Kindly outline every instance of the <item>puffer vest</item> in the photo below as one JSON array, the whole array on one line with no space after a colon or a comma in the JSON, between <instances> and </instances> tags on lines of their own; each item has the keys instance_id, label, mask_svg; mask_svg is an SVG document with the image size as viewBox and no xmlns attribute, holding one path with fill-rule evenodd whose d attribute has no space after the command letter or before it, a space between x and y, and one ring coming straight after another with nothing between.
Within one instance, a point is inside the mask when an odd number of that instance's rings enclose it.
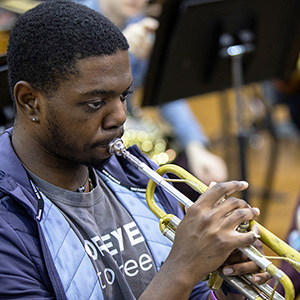
<instances>
[{"instance_id":1,"label":"puffer vest","mask_svg":"<svg viewBox=\"0 0 300 300\"><path fill-rule=\"evenodd\" d=\"M68 299L103 299L102 291L94 267L81 242L74 231L60 211L45 195L41 194L44 202L44 209L43 216L40 223L52 257L66 294ZM128 211L136 223L142 233L149 248L155 263L156 269L158 270L169 254L172 244L168 239L161 234L159 227L158 218L148 209L145 198L145 193L141 192L134 192L123 186L113 181L105 175L98 173L103 180L113 192L119 200ZM159 201L156 199L159 206L163 209ZM68 263L72 260L72 264Z\"/></svg>"}]
</instances>

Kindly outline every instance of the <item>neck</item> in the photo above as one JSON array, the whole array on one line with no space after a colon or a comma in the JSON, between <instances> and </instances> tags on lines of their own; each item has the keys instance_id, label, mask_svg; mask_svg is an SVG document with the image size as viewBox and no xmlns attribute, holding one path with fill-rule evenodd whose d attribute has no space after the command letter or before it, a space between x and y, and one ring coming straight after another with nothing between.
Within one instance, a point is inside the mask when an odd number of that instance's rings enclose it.
<instances>
[{"instance_id":1,"label":"neck","mask_svg":"<svg viewBox=\"0 0 300 300\"><path fill-rule=\"evenodd\" d=\"M90 192L93 188L94 187L93 184L92 180L90 176L89 169L88 172L85 183L76 190L76 192L82 193L86 192Z\"/></svg>"}]
</instances>

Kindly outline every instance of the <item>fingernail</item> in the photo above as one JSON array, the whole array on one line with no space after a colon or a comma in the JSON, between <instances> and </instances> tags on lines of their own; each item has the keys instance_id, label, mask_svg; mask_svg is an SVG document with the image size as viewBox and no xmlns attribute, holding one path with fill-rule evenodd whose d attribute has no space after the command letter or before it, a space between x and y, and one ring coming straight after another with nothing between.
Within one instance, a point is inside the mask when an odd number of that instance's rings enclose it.
<instances>
[{"instance_id":1,"label":"fingernail","mask_svg":"<svg viewBox=\"0 0 300 300\"><path fill-rule=\"evenodd\" d=\"M262 279L260 276L255 275L255 276L252 277L252 281L255 283L261 283Z\"/></svg>"},{"instance_id":2,"label":"fingernail","mask_svg":"<svg viewBox=\"0 0 300 300\"><path fill-rule=\"evenodd\" d=\"M233 268L228 267L224 267L226 268L223 268L223 274L226 275L230 275L234 273L234 272Z\"/></svg>"},{"instance_id":3,"label":"fingernail","mask_svg":"<svg viewBox=\"0 0 300 300\"><path fill-rule=\"evenodd\" d=\"M255 232L253 231L249 231L249 233L253 234L253 235L256 239L260 239L261 236Z\"/></svg>"},{"instance_id":4,"label":"fingernail","mask_svg":"<svg viewBox=\"0 0 300 300\"><path fill-rule=\"evenodd\" d=\"M210 188L216 184L218 182L212 181L211 181L209 185L209 189Z\"/></svg>"},{"instance_id":5,"label":"fingernail","mask_svg":"<svg viewBox=\"0 0 300 300\"><path fill-rule=\"evenodd\" d=\"M253 208L256 212L257 215L260 215L260 209L256 207L253 207Z\"/></svg>"},{"instance_id":6,"label":"fingernail","mask_svg":"<svg viewBox=\"0 0 300 300\"><path fill-rule=\"evenodd\" d=\"M249 184L249 183L245 181L241 181L239 182L245 186L248 186Z\"/></svg>"}]
</instances>

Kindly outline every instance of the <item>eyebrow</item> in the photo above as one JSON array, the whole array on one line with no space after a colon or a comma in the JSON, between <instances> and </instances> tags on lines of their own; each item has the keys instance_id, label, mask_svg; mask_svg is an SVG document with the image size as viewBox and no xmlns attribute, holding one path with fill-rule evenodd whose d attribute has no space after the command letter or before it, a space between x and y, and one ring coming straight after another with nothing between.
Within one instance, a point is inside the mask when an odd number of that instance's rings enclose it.
<instances>
[{"instance_id":1,"label":"eyebrow","mask_svg":"<svg viewBox=\"0 0 300 300\"><path fill-rule=\"evenodd\" d=\"M110 95L115 93L115 91L113 90L102 90L94 89L96 90L89 91L85 93L83 93L83 95L90 96L106 95ZM127 91L132 88L132 86L133 82L131 82L128 88L127 88L121 93L125 93L123 92Z\"/></svg>"}]
</instances>

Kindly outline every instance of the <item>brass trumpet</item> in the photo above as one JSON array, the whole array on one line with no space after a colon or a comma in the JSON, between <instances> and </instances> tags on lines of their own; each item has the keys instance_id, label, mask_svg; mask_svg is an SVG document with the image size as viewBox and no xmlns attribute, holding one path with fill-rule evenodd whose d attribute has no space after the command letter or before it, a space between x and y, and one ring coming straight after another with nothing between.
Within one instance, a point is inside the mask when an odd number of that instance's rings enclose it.
<instances>
[{"instance_id":1,"label":"brass trumpet","mask_svg":"<svg viewBox=\"0 0 300 300\"><path fill-rule=\"evenodd\" d=\"M176 229L181 220L178 217L171 214L166 214L156 203L154 199L154 194L156 185L160 186L168 192L187 208L194 203L179 191L162 176L167 173L173 173L195 190L202 194L208 189L206 185L182 168L178 166L170 164L162 166L155 171L153 170L144 163L127 151L121 139L117 139L110 143L109 148L110 153L118 156L122 156L149 178L149 180L146 191L146 197L147 203L152 212L160 219L159 224L161 232L169 239L173 242L174 241ZM289 277L283 271L279 269L268 259L264 256L253 246L238 249L252 260L261 268L265 271L270 273L276 281L281 283L285 290L285 298L276 292L273 288L266 284L252 284L250 276L246 275L242 276L226 276L221 273L216 271L212 273L208 280L208 286L212 289L218 289L222 286L223 279L242 294L248 299L253 300L271 299L280 300L292 300L295 296L294 287ZM300 254L298 252L252 219L244 229L241 223L239 230L249 230L255 223L260 231L260 240L280 257L290 263L300 274Z\"/></svg>"}]
</instances>

